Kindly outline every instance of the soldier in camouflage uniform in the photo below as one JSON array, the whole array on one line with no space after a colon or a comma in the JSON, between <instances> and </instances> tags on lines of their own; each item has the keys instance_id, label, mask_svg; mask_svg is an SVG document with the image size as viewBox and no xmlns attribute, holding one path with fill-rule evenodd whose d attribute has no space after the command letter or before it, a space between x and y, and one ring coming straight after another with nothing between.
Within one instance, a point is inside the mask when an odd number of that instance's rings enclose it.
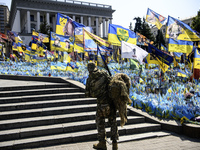
<instances>
[{"instance_id":1,"label":"soldier in camouflage uniform","mask_svg":"<svg viewBox=\"0 0 200 150\"><path fill-rule=\"evenodd\" d=\"M85 92L86 97L92 97L97 98L96 120L96 122L98 133L98 138L99 142L98 144L94 144L93 147L95 149L100 149L105 150L107 149L106 144L106 139L105 122L105 118L108 118L110 126L111 126L111 139L113 142L113 150L117 150L118 148L117 142L118 138L118 132L116 118L116 110L112 101L108 94L108 84L110 83L111 77L106 73L108 72L98 70L94 62L91 63L88 63L88 64L87 68L89 72L89 76L86 83L86 94Z\"/></svg>"}]
</instances>

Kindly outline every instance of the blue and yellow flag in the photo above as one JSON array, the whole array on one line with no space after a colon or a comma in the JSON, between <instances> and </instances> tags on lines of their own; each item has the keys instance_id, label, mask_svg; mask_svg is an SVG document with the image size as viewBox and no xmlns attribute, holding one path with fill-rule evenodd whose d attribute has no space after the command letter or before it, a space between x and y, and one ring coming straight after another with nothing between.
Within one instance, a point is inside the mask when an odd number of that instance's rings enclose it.
<instances>
[{"instance_id":1,"label":"blue and yellow flag","mask_svg":"<svg viewBox=\"0 0 200 150\"><path fill-rule=\"evenodd\" d=\"M200 39L199 37L193 29L188 25L179 20L169 16L168 18L166 32L166 38L170 39L169 40L168 48L169 52L189 53L191 53L193 48L193 42L191 41L200 41Z\"/></svg>"},{"instance_id":2,"label":"blue and yellow flag","mask_svg":"<svg viewBox=\"0 0 200 150\"><path fill-rule=\"evenodd\" d=\"M89 26L85 27L76 27L75 30L75 43L81 43L82 45L83 41L83 31L84 33L83 29L87 30L88 32L92 33L92 27L87 27Z\"/></svg>"},{"instance_id":3,"label":"blue and yellow flag","mask_svg":"<svg viewBox=\"0 0 200 150\"><path fill-rule=\"evenodd\" d=\"M84 29L83 36L84 34L84 50L87 51L96 51L97 53L97 44L99 45L99 49L102 51L107 51L112 50L110 46L111 46L109 42L101 38L96 35L91 33Z\"/></svg>"},{"instance_id":4,"label":"blue and yellow flag","mask_svg":"<svg viewBox=\"0 0 200 150\"><path fill-rule=\"evenodd\" d=\"M187 78L188 76L186 73L179 69L177 73L177 76Z\"/></svg>"},{"instance_id":5,"label":"blue and yellow flag","mask_svg":"<svg viewBox=\"0 0 200 150\"><path fill-rule=\"evenodd\" d=\"M69 53L73 51L74 45L74 36L64 36L57 34L53 32L51 32L51 40L50 44L51 50L55 51L68 52L69 52Z\"/></svg>"},{"instance_id":6,"label":"blue and yellow flag","mask_svg":"<svg viewBox=\"0 0 200 150\"><path fill-rule=\"evenodd\" d=\"M45 53L47 48L44 44L44 42L49 42L49 39L47 35L33 31L32 34L32 40L31 49L36 50L36 53L34 54L37 54L41 56L45 56L44 51Z\"/></svg>"},{"instance_id":7,"label":"blue and yellow flag","mask_svg":"<svg viewBox=\"0 0 200 150\"><path fill-rule=\"evenodd\" d=\"M163 24L166 19L166 18L159 14L148 8L146 16L146 22L156 25L156 26L159 30L161 28Z\"/></svg>"},{"instance_id":8,"label":"blue and yellow flag","mask_svg":"<svg viewBox=\"0 0 200 150\"><path fill-rule=\"evenodd\" d=\"M135 44L137 44L136 33L130 30L118 25L110 24L109 23L108 36L108 42L109 42L113 45L121 46L121 41L124 41L129 43L137 45Z\"/></svg>"},{"instance_id":9,"label":"blue and yellow flag","mask_svg":"<svg viewBox=\"0 0 200 150\"><path fill-rule=\"evenodd\" d=\"M18 43L13 42L12 45L12 50L14 51L18 51Z\"/></svg>"},{"instance_id":10,"label":"blue and yellow flag","mask_svg":"<svg viewBox=\"0 0 200 150\"><path fill-rule=\"evenodd\" d=\"M79 23L70 18L70 17L63 14L57 13L57 17L56 30L56 34L58 34L66 36L74 36L74 32L76 27L85 27L85 25Z\"/></svg>"},{"instance_id":11,"label":"blue and yellow flag","mask_svg":"<svg viewBox=\"0 0 200 150\"><path fill-rule=\"evenodd\" d=\"M200 53L197 48L194 50L194 61L193 68L198 69L200 69Z\"/></svg>"},{"instance_id":12,"label":"blue and yellow flag","mask_svg":"<svg viewBox=\"0 0 200 150\"><path fill-rule=\"evenodd\" d=\"M147 64L159 64L159 63L156 58L149 53L146 58Z\"/></svg>"},{"instance_id":13,"label":"blue and yellow flag","mask_svg":"<svg viewBox=\"0 0 200 150\"><path fill-rule=\"evenodd\" d=\"M200 41L200 38L192 28L188 25L181 21L170 16L168 16L168 18L166 30L166 38L173 39L177 41L179 40L184 41Z\"/></svg>"},{"instance_id":14,"label":"blue and yellow flag","mask_svg":"<svg viewBox=\"0 0 200 150\"><path fill-rule=\"evenodd\" d=\"M101 67L105 68L106 60L104 55L102 55L100 50L98 46L97 47L97 65Z\"/></svg>"},{"instance_id":15,"label":"blue and yellow flag","mask_svg":"<svg viewBox=\"0 0 200 150\"><path fill-rule=\"evenodd\" d=\"M31 48L27 46L26 45L26 50L24 50L25 58L25 60L29 62L31 59L30 58L31 54L30 56L31 52Z\"/></svg>"},{"instance_id":16,"label":"blue and yellow flag","mask_svg":"<svg viewBox=\"0 0 200 150\"><path fill-rule=\"evenodd\" d=\"M148 52L154 55L154 56L157 60L163 72L167 71L170 65L173 61L173 57L166 52L164 51L162 51L158 49L150 44L149 44L148 48Z\"/></svg>"},{"instance_id":17,"label":"blue and yellow flag","mask_svg":"<svg viewBox=\"0 0 200 150\"><path fill-rule=\"evenodd\" d=\"M22 39L20 37L16 32L12 31L8 31L8 40L12 42L19 43L17 42L22 43L23 43Z\"/></svg>"},{"instance_id":18,"label":"blue and yellow flag","mask_svg":"<svg viewBox=\"0 0 200 150\"><path fill-rule=\"evenodd\" d=\"M171 39L171 38L167 41L169 41L168 44L168 51L171 52L186 53L191 53L193 49L193 42L191 41L177 40Z\"/></svg>"}]
</instances>

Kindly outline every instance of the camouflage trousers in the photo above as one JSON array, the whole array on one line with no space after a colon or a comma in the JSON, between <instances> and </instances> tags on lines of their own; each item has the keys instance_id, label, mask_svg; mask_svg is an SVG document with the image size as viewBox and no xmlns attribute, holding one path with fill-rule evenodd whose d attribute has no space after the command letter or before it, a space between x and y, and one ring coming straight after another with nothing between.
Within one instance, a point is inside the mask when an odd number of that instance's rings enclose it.
<instances>
[{"instance_id":1,"label":"camouflage trousers","mask_svg":"<svg viewBox=\"0 0 200 150\"><path fill-rule=\"evenodd\" d=\"M105 119L108 118L108 123L111 128L110 133L111 140L118 140L119 134L118 136L118 131L116 117L116 110L112 108L110 108L109 104L97 104L96 119L96 123L98 134L97 136L99 141L105 141L106 137L106 132L105 128L106 124Z\"/></svg>"}]
</instances>

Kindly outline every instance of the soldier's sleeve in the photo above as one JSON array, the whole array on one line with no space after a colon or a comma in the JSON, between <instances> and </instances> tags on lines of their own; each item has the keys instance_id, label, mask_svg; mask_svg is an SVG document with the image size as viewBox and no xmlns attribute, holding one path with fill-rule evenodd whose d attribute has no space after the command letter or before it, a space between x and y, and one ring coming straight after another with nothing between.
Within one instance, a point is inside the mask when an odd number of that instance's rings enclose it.
<instances>
[{"instance_id":1,"label":"soldier's sleeve","mask_svg":"<svg viewBox=\"0 0 200 150\"><path fill-rule=\"evenodd\" d=\"M89 84L89 79L90 81L89 77L86 82L86 88L85 93L85 97L90 97L90 92L89 87L90 89Z\"/></svg>"}]
</instances>

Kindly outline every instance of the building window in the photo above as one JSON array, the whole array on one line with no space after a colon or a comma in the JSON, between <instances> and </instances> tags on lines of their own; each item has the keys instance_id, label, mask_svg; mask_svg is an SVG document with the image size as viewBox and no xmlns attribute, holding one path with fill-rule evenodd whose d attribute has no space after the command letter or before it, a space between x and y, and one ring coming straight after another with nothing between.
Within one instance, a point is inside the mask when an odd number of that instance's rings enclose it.
<instances>
[{"instance_id":1,"label":"building window","mask_svg":"<svg viewBox=\"0 0 200 150\"><path fill-rule=\"evenodd\" d=\"M34 15L30 15L30 20L33 21L34 21Z\"/></svg>"},{"instance_id":2,"label":"building window","mask_svg":"<svg viewBox=\"0 0 200 150\"><path fill-rule=\"evenodd\" d=\"M43 16L40 16L40 22L43 22Z\"/></svg>"},{"instance_id":3,"label":"building window","mask_svg":"<svg viewBox=\"0 0 200 150\"><path fill-rule=\"evenodd\" d=\"M51 16L50 19L50 23L53 23L53 20L52 22L53 18Z\"/></svg>"},{"instance_id":4,"label":"building window","mask_svg":"<svg viewBox=\"0 0 200 150\"><path fill-rule=\"evenodd\" d=\"M36 25L32 23L31 24L31 32L36 29Z\"/></svg>"}]
</instances>

